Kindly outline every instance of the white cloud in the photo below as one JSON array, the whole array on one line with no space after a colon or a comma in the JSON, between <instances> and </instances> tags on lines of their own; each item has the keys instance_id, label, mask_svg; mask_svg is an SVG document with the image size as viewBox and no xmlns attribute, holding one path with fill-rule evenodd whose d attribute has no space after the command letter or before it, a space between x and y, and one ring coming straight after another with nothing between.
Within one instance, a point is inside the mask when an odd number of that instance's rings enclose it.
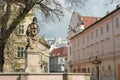
<instances>
[{"instance_id":1,"label":"white cloud","mask_svg":"<svg viewBox=\"0 0 120 80\"><path fill-rule=\"evenodd\" d=\"M91 11L93 14L93 16L102 16L103 15L103 11L102 10L101 11L99 7L95 6L94 5L91 9Z\"/></svg>"}]
</instances>

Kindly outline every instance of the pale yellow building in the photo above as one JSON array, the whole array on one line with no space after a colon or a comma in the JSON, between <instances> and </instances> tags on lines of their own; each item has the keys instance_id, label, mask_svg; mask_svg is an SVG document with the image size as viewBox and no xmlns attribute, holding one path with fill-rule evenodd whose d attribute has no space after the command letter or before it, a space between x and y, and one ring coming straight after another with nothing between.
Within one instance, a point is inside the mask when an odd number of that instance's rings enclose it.
<instances>
[{"instance_id":1,"label":"pale yellow building","mask_svg":"<svg viewBox=\"0 0 120 80\"><path fill-rule=\"evenodd\" d=\"M78 27L77 25L79 22L80 24L83 18L79 14L80 20L80 22L76 21L77 19L78 21L78 17L75 18L75 16L71 18L71 20L68 33L69 47L69 63L68 61L71 71L71 72L78 73L84 72L85 73L91 73L91 77L92 79L103 80L120 80L120 9L119 5L118 5L115 10L109 13L108 13L102 18L98 20L97 18L95 22L83 30L81 30L81 26L84 26L85 23L81 24ZM75 13L75 15L77 14L79 13ZM89 19L88 22L90 21ZM74 24L75 26L72 25Z\"/></svg>"}]
</instances>

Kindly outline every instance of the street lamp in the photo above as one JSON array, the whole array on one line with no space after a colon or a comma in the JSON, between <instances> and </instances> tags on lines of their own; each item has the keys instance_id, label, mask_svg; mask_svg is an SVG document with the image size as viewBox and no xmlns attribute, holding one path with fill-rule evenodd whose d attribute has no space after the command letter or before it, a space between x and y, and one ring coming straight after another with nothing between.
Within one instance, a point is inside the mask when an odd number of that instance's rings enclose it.
<instances>
[{"instance_id":1,"label":"street lamp","mask_svg":"<svg viewBox=\"0 0 120 80\"><path fill-rule=\"evenodd\" d=\"M91 63L96 65L97 75L97 80L99 80L99 64L101 64L101 59L96 56L97 57L93 57L89 58L89 62L91 62Z\"/></svg>"}]
</instances>

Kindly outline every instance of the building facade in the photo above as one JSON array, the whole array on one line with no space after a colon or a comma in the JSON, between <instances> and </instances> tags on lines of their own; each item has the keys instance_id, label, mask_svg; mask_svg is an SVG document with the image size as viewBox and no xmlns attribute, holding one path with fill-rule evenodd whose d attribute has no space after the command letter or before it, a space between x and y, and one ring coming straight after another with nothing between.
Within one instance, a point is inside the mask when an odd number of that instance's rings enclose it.
<instances>
[{"instance_id":1,"label":"building facade","mask_svg":"<svg viewBox=\"0 0 120 80\"><path fill-rule=\"evenodd\" d=\"M99 17L84 16L81 16L78 12L74 11L71 17L71 18L68 30L68 49L67 62L68 63L67 66L67 71L68 73L72 72L71 65L71 61L72 57L71 55L72 51L71 53L72 47L73 46L71 42L72 41L71 38L81 32L90 25L100 19Z\"/></svg>"},{"instance_id":2,"label":"building facade","mask_svg":"<svg viewBox=\"0 0 120 80\"><path fill-rule=\"evenodd\" d=\"M65 72L65 66L67 54L67 47L60 47L62 48L57 48L52 50L50 54L50 72L53 73L53 72L58 73L59 73L63 72L61 73Z\"/></svg>"},{"instance_id":3,"label":"building facade","mask_svg":"<svg viewBox=\"0 0 120 80\"><path fill-rule=\"evenodd\" d=\"M102 18L98 20L92 24L87 26L83 31L79 32L76 29L76 32L69 30L68 32L69 48L70 62L69 64L71 68L71 72L78 73L82 72L87 73L91 73L92 78L99 80L107 80L105 79L112 80L120 80L120 8L118 5L115 10L107 14ZM69 28L71 28L75 29L75 27L71 25L70 26ZM71 24L75 22L76 21L71 21L70 25ZM76 24L77 26L77 23Z\"/></svg>"}]
</instances>

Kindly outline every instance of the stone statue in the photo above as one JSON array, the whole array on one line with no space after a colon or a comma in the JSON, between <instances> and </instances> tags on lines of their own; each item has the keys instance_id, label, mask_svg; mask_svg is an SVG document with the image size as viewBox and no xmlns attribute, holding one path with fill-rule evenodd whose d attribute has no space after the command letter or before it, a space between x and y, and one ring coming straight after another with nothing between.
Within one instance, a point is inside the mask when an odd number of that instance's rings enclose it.
<instances>
[{"instance_id":1,"label":"stone statue","mask_svg":"<svg viewBox=\"0 0 120 80\"><path fill-rule=\"evenodd\" d=\"M37 34L39 33L40 29L37 23L37 18L35 17L34 16L33 21L31 24L30 23L27 29L26 34L28 38L27 43L28 41L27 48L30 47L30 49L33 49L37 47L38 46L36 46L38 41L38 37Z\"/></svg>"}]
</instances>

